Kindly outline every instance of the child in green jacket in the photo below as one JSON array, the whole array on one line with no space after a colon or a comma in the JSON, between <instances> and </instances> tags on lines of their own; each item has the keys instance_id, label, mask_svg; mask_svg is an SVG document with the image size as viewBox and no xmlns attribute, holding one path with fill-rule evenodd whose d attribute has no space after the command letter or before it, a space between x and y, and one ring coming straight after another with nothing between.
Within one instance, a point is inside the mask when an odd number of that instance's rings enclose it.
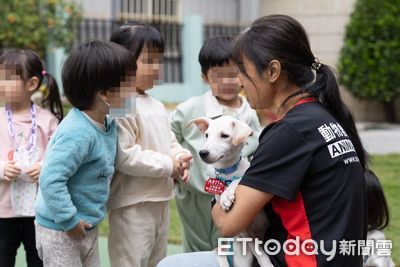
<instances>
[{"instance_id":1,"label":"child in green jacket","mask_svg":"<svg viewBox=\"0 0 400 267\"><path fill-rule=\"evenodd\" d=\"M190 151L193 156L193 165L190 170L190 180L188 184L178 182L175 186L175 196L178 210L183 227L183 252L205 251L214 250L217 246L217 240L219 235L211 219L211 201L214 196L204 191L204 184L208 178L206 174L206 166L200 158L198 153L205 140L197 127L186 127L191 120L200 117L216 118L222 115L231 115L247 123L253 129L254 133L249 139L243 150L243 156L248 157L253 154L258 144L258 137L261 129L256 112L251 108L246 100L240 93L241 87L236 68L232 61L233 47L232 39L226 37L218 37L207 40L199 53L199 60L201 67L203 80L210 86L211 90L207 91L204 95L193 97L182 103L171 113L172 129L178 141L182 146Z\"/></svg>"}]
</instances>

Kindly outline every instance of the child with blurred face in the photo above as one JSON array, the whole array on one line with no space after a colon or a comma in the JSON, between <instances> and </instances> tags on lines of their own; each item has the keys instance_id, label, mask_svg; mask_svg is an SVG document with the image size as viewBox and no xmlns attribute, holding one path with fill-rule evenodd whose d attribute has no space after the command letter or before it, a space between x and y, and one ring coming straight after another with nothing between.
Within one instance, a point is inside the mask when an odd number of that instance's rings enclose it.
<instances>
[{"instance_id":1,"label":"child with blurred face","mask_svg":"<svg viewBox=\"0 0 400 267\"><path fill-rule=\"evenodd\" d=\"M0 239L0 266L14 266L17 249L23 242L26 253L28 266L43 266L36 249L35 240L34 218L35 214L33 204L36 197L38 186L38 179L41 172L43 157L50 137L55 130L63 116L61 101L57 84L51 74L47 73L38 55L33 50L11 50L0 56L0 103L5 106L0 108ZM46 86L46 90L41 99L42 107L33 103L31 99L33 94L38 91L41 86Z\"/></svg>"},{"instance_id":2,"label":"child with blurred face","mask_svg":"<svg viewBox=\"0 0 400 267\"><path fill-rule=\"evenodd\" d=\"M240 82L238 78L238 73L236 67L232 61L228 61L220 66L215 66L210 68L204 73L202 75L203 80L209 85L213 96L215 96L220 104L226 106L234 108L239 108L242 104L240 99L239 94L241 90Z\"/></svg>"},{"instance_id":3,"label":"child with blurred face","mask_svg":"<svg viewBox=\"0 0 400 267\"><path fill-rule=\"evenodd\" d=\"M64 92L68 100L73 107L57 128L50 141L46 152L42 171L39 180L39 192L35 203L36 217L36 246L45 266L86 266L90 267L101 266L98 248L98 226L106 215L106 202L109 196L111 179L114 173L114 165L117 147L117 127L115 121L109 117L117 110L123 110L136 69L135 60L128 50L114 43L96 40L78 45L72 50L63 67L62 76Z\"/></svg>"},{"instance_id":4,"label":"child with blurred face","mask_svg":"<svg viewBox=\"0 0 400 267\"><path fill-rule=\"evenodd\" d=\"M159 32L153 27L143 24L135 24L118 28L111 36L111 41L123 46L128 49L135 58L137 63L136 84L136 115L117 119L118 131L118 147L116 165L116 171L111 184L111 194L108 202L109 218L109 253L111 266L126 266L139 267L156 266L158 262L166 256L169 224L170 219L169 200L173 198L174 183L178 181L185 183L189 180L189 168L192 157L189 151L180 146L172 132L167 112L163 104L147 94L148 90L152 89L159 79L162 66L162 59L164 48L164 41Z\"/></svg>"},{"instance_id":5,"label":"child with blurred face","mask_svg":"<svg viewBox=\"0 0 400 267\"><path fill-rule=\"evenodd\" d=\"M138 80L137 78L136 86L139 94L144 94L146 90L152 89L157 83L160 80L162 63L162 54L159 49L146 45L144 45L142 51L137 59L138 70L137 74Z\"/></svg>"},{"instance_id":6,"label":"child with blurred face","mask_svg":"<svg viewBox=\"0 0 400 267\"><path fill-rule=\"evenodd\" d=\"M248 157L254 152L257 146L260 127L256 113L249 105L244 97L240 95L241 87L237 69L233 62L233 44L231 39L227 37L216 37L206 41L201 49L199 56L203 79L211 88L204 95L193 97L178 106L171 114L172 129L179 143L193 154L193 165L190 170L191 179L188 184L177 183L175 187L175 197L183 228L183 247L185 252L214 250L217 246L218 232L211 219L210 205L213 195L204 191L205 182L209 178L206 173L206 166L200 158L198 153L204 141L204 135L195 127L186 127L191 120L200 117L216 118L223 115L230 115L249 124L255 134L249 138L243 150L243 156Z\"/></svg>"}]
</instances>

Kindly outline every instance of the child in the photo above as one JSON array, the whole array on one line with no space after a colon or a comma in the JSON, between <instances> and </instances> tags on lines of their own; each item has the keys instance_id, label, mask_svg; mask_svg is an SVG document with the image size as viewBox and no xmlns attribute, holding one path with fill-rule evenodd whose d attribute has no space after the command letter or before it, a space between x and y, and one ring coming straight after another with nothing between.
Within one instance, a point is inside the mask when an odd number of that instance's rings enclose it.
<instances>
[{"instance_id":1,"label":"child","mask_svg":"<svg viewBox=\"0 0 400 267\"><path fill-rule=\"evenodd\" d=\"M251 109L245 98L239 94L240 90L236 68L232 62L233 44L229 37L218 37L207 40L201 49L199 56L203 79L212 89L201 96L193 97L178 106L171 114L172 128L179 143L190 151L194 157L194 165L189 173L192 178L188 184L177 183L175 189L177 206L183 227L183 244L184 252L212 250L217 247L218 232L211 219L211 201L214 195L204 192L204 186L207 179L206 166L200 158L198 152L205 141L204 137L196 127L185 127L192 119L204 116L211 118L216 118L222 115L231 115L247 123L254 130L254 135L248 139L248 144L244 147L243 156L247 157L253 153L257 147L260 128L259 122L255 111Z\"/></svg>"},{"instance_id":2,"label":"child","mask_svg":"<svg viewBox=\"0 0 400 267\"><path fill-rule=\"evenodd\" d=\"M389 212L388 207L383 190L381 186L378 178L371 170L367 170L365 175L366 179L367 208L368 210L368 226L367 241L373 241L373 247L376 248L376 241L380 240L381 241L386 240L383 229L387 227L389 223ZM377 255L376 251L372 251L372 255L364 255L364 267L393 267L395 266L390 256L383 256Z\"/></svg>"},{"instance_id":3,"label":"child","mask_svg":"<svg viewBox=\"0 0 400 267\"><path fill-rule=\"evenodd\" d=\"M35 245L34 212L33 203L37 195L38 179L41 170L43 155L50 137L53 133L63 115L61 102L57 85L53 77L45 71L41 60L36 53L30 50L12 50L0 56L0 100L5 103L5 107L0 108L0 208L0 266L14 266L15 258L18 248L22 242L26 252L27 266L44 266L38 255ZM45 81L48 89L47 95L43 95L42 103L46 107L51 107L50 111L33 104L31 97Z\"/></svg>"},{"instance_id":4,"label":"child","mask_svg":"<svg viewBox=\"0 0 400 267\"><path fill-rule=\"evenodd\" d=\"M188 151L181 148L171 131L167 113L162 103L147 95L146 91L151 89L159 78L159 70L161 66L161 59L164 48L164 42L159 32L151 26L140 24L121 27L112 34L111 40L127 48L137 59L138 67L136 81L137 98L136 109L136 116L128 116L117 120L118 128L118 149L116 163L116 172L112 181L110 198L108 204L109 212L109 241L108 246L111 264L113 266L120 266L149 267L156 266L159 261L166 256L168 232L170 217L169 200L173 198L173 181L181 175L185 182L188 178L188 164L192 157Z\"/></svg>"},{"instance_id":5,"label":"child","mask_svg":"<svg viewBox=\"0 0 400 267\"><path fill-rule=\"evenodd\" d=\"M63 68L62 75L63 85L65 94L70 103L74 106L59 126L49 142L39 183L40 187L35 206L36 212L36 239L38 252L43 261L45 266L63 266L67 267L86 266L100 266L97 235L97 226L105 218L105 204L109 194L109 186L114 170L117 137L116 124L105 116L113 110L123 108L136 67L134 58L125 48L112 43L100 41L91 41L80 45L72 51Z\"/></svg>"},{"instance_id":6,"label":"child","mask_svg":"<svg viewBox=\"0 0 400 267\"><path fill-rule=\"evenodd\" d=\"M169 200L173 198L173 182L181 175L183 181L187 181L189 162L192 158L189 151L183 149L177 142L171 130L167 113L162 103L147 95L146 91L150 90L159 78L159 71L162 66L161 59L164 48L164 42L159 32L151 26L139 24L124 26L114 32L111 37L111 41L126 47L137 59L138 67L136 81L137 98L136 109L136 117L128 116L117 120L118 128L118 149L116 163L116 172L112 181L110 198L108 204L109 212L109 241L108 246L111 264L113 266L120 266L149 267L156 266L160 260L166 256L168 232L170 217Z\"/></svg>"}]
</instances>

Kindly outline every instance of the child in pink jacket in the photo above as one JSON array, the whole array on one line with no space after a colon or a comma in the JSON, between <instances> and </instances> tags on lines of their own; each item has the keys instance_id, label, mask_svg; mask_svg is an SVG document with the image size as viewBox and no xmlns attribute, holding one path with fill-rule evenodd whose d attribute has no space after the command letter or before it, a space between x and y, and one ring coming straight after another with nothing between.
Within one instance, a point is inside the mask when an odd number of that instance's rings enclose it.
<instances>
[{"instance_id":1,"label":"child in pink jacket","mask_svg":"<svg viewBox=\"0 0 400 267\"><path fill-rule=\"evenodd\" d=\"M0 102L6 106L0 108L0 266L14 266L16 253L22 241L24 245L28 266L44 266L38 255L35 244L34 214L34 202L37 194L38 180L41 169L41 164L48 141L63 116L62 107L57 85L53 77L45 71L41 60L36 53L30 50L14 50L3 54L0 58ZM31 101L31 97L41 86L46 81L47 89L43 95L42 104L51 107L50 111L38 106Z\"/></svg>"}]
</instances>

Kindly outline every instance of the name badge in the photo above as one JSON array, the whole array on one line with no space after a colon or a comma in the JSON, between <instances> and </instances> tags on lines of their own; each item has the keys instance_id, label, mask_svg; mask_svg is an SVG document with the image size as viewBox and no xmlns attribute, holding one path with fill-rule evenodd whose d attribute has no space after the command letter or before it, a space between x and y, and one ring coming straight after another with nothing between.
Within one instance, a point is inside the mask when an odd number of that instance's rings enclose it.
<instances>
[{"instance_id":1,"label":"name badge","mask_svg":"<svg viewBox=\"0 0 400 267\"><path fill-rule=\"evenodd\" d=\"M215 178L210 178L206 181L204 191L215 195L220 195L224 192L225 188L225 184L221 181Z\"/></svg>"}]
</instances>

